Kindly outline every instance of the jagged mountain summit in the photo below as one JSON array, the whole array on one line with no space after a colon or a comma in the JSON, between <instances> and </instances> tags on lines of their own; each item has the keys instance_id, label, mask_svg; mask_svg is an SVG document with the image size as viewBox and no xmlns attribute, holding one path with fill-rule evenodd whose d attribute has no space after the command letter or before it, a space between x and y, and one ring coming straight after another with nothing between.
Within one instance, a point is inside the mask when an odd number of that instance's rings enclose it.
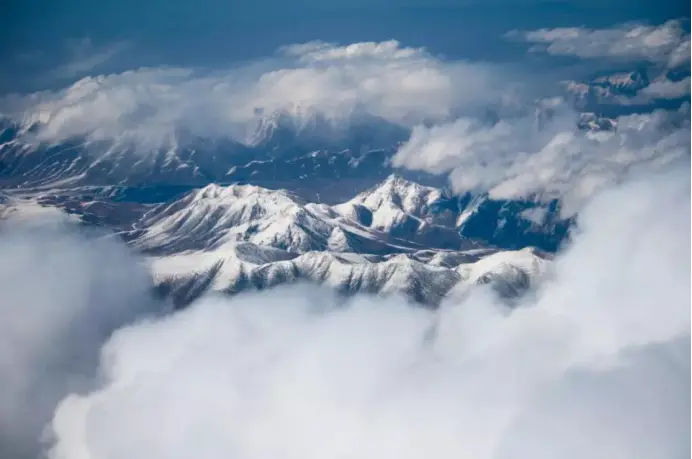
<instances>
[{"instance_id":1,"label":"jagged mountain summit","mask_svg":"<svg viewBox=\"0 0 692 459\"><path fill-rule=\"evenodd\" d=\"M249 242L293 252L322 251L387 254L426 249L457 250L491 246L516 249L530 245L542 246L550 244L518 244L506 246L489 242L515 232L518 242L524 233L544 236L547 240L564 236L553 231L567 231L556 223L567 224L559 216L559 208L553 203L501 201L491 200L486 196L462 197L457 207L441 213L435 208L444 193L439 189L422 185L391 174L384 181L346 201L338 204L312 203L287 190L272 190L258 186L237 184L225 186L213 184L189 192L179 199L151 207L126 235L141 250L148 253L172 253L188 250L214 249L228 243ZM483 227L490 232L483 235Z\"/></svg>"},{"instance_id":2,"label":"jagged mountain summit","mask_svg":"<svg viewBox=\"0 0 692 459\"><path fill-rule=\"evenodd\" d=\"M221 186L213 184L191 192L176 201L157 206L146 213L128 236L139 249L152 253L168 253L189 250L214 249L229 243L246 242L272 247L295 253L322 251L385 254L432 248L441 249L445 248L458 249L462 244L470 248L479 245L459 237L458 232L453 226L446 226L435 221L429 209L430 204L440 198L440 191L392 175L378 185L343 203L332 206L322 203L309 203L287 190L271 190L253 185L237 185Z\"/></svg>"},{"instance_id":3,"label":"jagged mountain summit","mask_svg":"<svg viewBox=\"0 0 692 459\"><path fill-rule=\"evenodd\" d=\"M477 250L433 252L426 250L394 255L375 255L311 251L301 254L290 253L279 249L267 248L251 243L239 243L211 253L195 251L150 259L156 285L160 292L172 296L178 305L185 305L208 291L235 294L251 290L262 290L283 284L303 281L329 286L344 294L362 293L383 295L398 294L425 305L436 306L447 296L461 295L474 286L488 284L503 298L513 299L538 282L548 266L548 256L529 248L518 251Z\"/></svg>"},{"instance_id":4,"label":"jagged mountain summit","mask_svg":"<svg viewBox=\"0 0 692 459\"><path fill-rule=\"evenodd\" d=\"M3 196L3 216L35 214L10 211L27 201L33 210L42 206L64 209L87 225L97 224L115 230L131 247L146 256L157 290L183 306L208 291L234 294L296 282L310 282L329 286L344 294L365 293L382 295L399 294L426 305L437 305L447 296L462 295L472 286L488 284L503 298L515 298L538 281L549 264L550 254L564 238L570 223L560 217L559 206L554 202L494 200L485 195L463 195L452 200L439 188L424 185L393 174L349 198L330 203L308 199L306 195L283 189L272 189L254 184L208 184L161 200L143 199L131 187L95 186L16 189Z\"/></svg>"},{"instance_id":5,"label":"jagged mountain summit","mask_svg":"<svg viewBox=\"0 0 692 459\"><path fill-rule=\"evenodd\" d=\"M207 291L234 294L254 289L266 289L277 285L302 281L328 285L343 293L402 294L420 303L436 305L447 295L461 294L471 285L490 284L502 297L516 297L538 280L545 269L549 255L533 248L508 251L463 236L463 227L476 218L467 208L452 216L433 212L434 204L441 199L442 191L392 175L381 183L345 202L331 206L321 203L309 203L285 190L271 190L251 185L207 186L189 193L178 200L150 208L125 236L132 246L148 255L159 291L174 297L179 304L185 304Z\"/></svg>"}]
</instances>

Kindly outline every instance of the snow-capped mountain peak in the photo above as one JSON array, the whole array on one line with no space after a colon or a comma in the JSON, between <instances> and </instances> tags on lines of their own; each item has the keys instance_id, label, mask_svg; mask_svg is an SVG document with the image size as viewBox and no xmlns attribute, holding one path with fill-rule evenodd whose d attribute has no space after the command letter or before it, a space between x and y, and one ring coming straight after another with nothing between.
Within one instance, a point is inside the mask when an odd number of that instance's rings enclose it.
<instances>
[{"instance_id":1,"label":"snow-capped mountain peak","mask_svg":"<svg viewBox=\"0 0 692 459\"><path fill-rule=\"evenodd\" d=\"M350 202L359 202L372 210L375 210L384 205L396 207L410 214L420 214L433 202L437 200L441 197L441 191L435 188L426 187L414 182L409 181L395 174L391 174L384 181L372 189L360 194Z\"/></svg>"},{"instance_id":2,"label":"snow-capped mountain peak","mask_svg":"<svg viewBox=\"0 0 692 459\"><path fill-rule=\"evenodd\" d=\"M325 248L326 234L331 232L332 226L310 212L298 198L283 190L271 190L251 185L239 185L221 186L212 184L193 192L172 204L159 206L146 215L141 225L145 230L137 239L139 246L147 250L178 250L182 248L211 249L227 243L245 241L295 251Z\"/></svg>"},{"instance_id":3,"label":"snow-capped mountain peak","mask_svg":"<svg viewBox=\"0 0 692 459\"><path fill-rule=\"evenodd\" d=\"M429 213L430 205L442 196L441 191L434 188L426 187L404 179L397 175L390 175L383 182L343 204L335 207L341 214L362 219L367 214L367 225L378 230L390 232L399 228L405 228L406 231L419 230L425 223L422 218Z\"/></svg>"},{"instance_id":4,"label":"snow-capped mountain peak","mask_svg":"<svg viewBox=\"0 0 692 459\"><path fill-rule=\"evenodd\" d=\"M347 293L405 294L425 304L437 304L452 290L462 292L472 285L488 283L506 296L516 295L530 286L543 270L545 255L531 250L505 252L465 238L454 224L460 213L458 208L450 217L448 225L426 220L431 204L440 199L443 191L415 183L396 176L391 176L378 185L341 204L310 203L285 190L273 190L253 185L209 185L189 192L178 199L162 204L145 207L130 231L122 233L132 247L144 253L149 258L157 285L185 304L208 290L233 293L300 280L326 284ZM484 197L480 197L480 205L466 205L474 209L463 221L463 229L476 221L482 226L488 217L497 220L503 216L504 206L485 207ZM73 207L90 213L92 204ZM107 198L114 190L105 190L98 196Z\"/></svg>"}]
</instances>

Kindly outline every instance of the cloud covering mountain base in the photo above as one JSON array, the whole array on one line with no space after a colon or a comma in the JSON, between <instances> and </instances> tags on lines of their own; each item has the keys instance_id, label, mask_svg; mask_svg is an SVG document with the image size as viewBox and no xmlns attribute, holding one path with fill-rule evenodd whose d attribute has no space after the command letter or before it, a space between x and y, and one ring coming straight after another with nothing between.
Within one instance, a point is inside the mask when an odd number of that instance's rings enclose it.
<instances>
[{"instance_id":1,"label":"cloud covering mountain base","mask_svg":"<svg viewBox=\"0 0 692 459\"><path fill-rule=\"evenodd\" d=\"M472 458L477 459L664 459L690 457L690 252L689 102L658 108L658 100L689 94L689 33L675 20L658 26L625 25L602 29L560 27L508 34L549 55L597 61L611 72L626 64L644 64L647 84L636 88L613 118L580 111L561 98L562 73L510 72L514 65L446 59L431 52L394 41L335 44L316 42L285 46L272 58L224 70L158 67L87 76L62 89L0 97L0 165L7 180L22 187L124 182L119 177L138 177L139 183L186 183L213 179L204 170L233 172L228 151L261 152L260 162L300 137L351 135L349 127L376 122L409 140L392 147L394 166L448 176L454 192L486 193L491 199L560 199L562 211L578 221L568 244L556 257L539 285L509 306L484 286L470 288L430 309L412 306L405 298L356 295L347 299L313 285L295 285L229 297L208 295L172 314L166 301L152 298L152 275L124 247L109 238L87 234L68 222L11 223L2 227L0 243L0 456L58 459ZM319 251L340 248L353 255L342 227L328 226L288 198L267 213L271 225L283 209L290 225L273 228L275 234L315 236L291 231L308 221L323 229ZM223 221L239 196L232 195L225 210L200 198L202 219L193 222L185 212L149 239L164 249L184 222L205 236L230 234L197 223ZM595 66L575 83L588 95L599 78ZM358 203L371 222L360 226L384 229L376 209ZM609 91L635 77L605 74ZM210 184L201 194L222 195L223 188ZM336 217L325 204L309 208ZM300 251L315 250L311 244L297 244ZM247 206L253 216L263 207ZM257 234L248 226L242 236Z\"/></svg>"},{"instance_id":2,"label":"cloud covering mountain base","mask_svg":"<svg viewBox=\"0 0 692 459\"><path fill-rule=\"evenodd\" d=\"M689 278L690 185L686 174L674 173L633 183L600 195L579 217L580 232L555 263L552 277L515 309L508 309L482 288L462 300L449 301L436 311L413 307L401 299L358 296L344 302L328 291L301 285L233 298L206 297L182 312L134 322L145 296L132 281L106 283L107 296L99 289L82 289L96 273L117 280L119 273L90 262L108 252L88 242L76 242L87 255L60 270L71 279L58 294L37 298L21 288L11 304L13 317L37 324L32 334L3 334L3 349L11 350L0 367L2 381L42 381L35 391L58 403L50 427L49 457L54 459L187 458L341 457L608 458L669 458L689 456L690 314ZM117 330L101 349L98 378L93 380L94 369L61 365L61 357L75 342L96 350L104 339L83 339L77 330ZM26 257L14 280L31 279L46 260ZM75 237L50 239L42 254L61 255L63 244L73 253ZM0 404L0 419L8 423L18 415L11 398ZM41 434L34 423L13 425L27 430L18 439ZM60 383L77 375L90 383L76 388ZM26 413L40 397L23 397ZM72 330L66 339L55 339L55 330ZM1 260L17 260L5 245ZM129 308L112 303L112 298L121 298ZM53 410L50 403L41 405L44 415ZM27 349L42 359L25 359Z\"/></svg>"}]
</instances>

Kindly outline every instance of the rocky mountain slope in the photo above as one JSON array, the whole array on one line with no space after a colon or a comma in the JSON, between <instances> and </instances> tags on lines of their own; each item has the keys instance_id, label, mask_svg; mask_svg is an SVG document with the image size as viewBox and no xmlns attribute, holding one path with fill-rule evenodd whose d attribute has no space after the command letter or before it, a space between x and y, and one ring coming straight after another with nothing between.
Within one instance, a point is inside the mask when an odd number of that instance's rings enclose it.
<instances>
[{"instance_id":1,"label":"rocky mountain slope","mask_svg":"<svg viewBox=\"0 0 692 459\"><path fill-rule=\"evenodd\" d=\"M133 247L148 255L159 291L174 297L179 304L184 304L209 290L233 294L253 289L266 289L280 284L304 281L327 285L343 293L403 294L418 302L431 305L438 304L445 295L462 292L470 285L490 283L503 297L515 297L538 279L546 266L548 255L531 247L515 251L506 251L465 237L458 232L473 218L465 208L456 215L434 213L430 208L442 197L442 191L405 180L397 176L389 176L385 181L345 202L333 206L306 202L286 190L270 190L252 185L208 186L191 192L178 200L151 208L124 236Z\"/></svg>"},{"instance_id":2,"label":"rocky mountain slope","mask_svg":"<svg viewBox=\"0 0 692 459\"><path fill-rule=\"evenodd\" d=\"M220 185L211 184L182 193L179 197L158 203L135 202L117 187L78 187L65 190L58 189L13 191L3 195L3 216L30 215L41 207L65 210L85 224L99 224L118 232L128 244L143 255L150 266L156 289L162 294L170 295L180 307L209 291L231 294L270 288L284 283L309 282L329 286L344 294L365 293L382 295L399 294L419 303L434 306L447 296L465 293L471 286L489 284L502 298L514 298L538 281L549 264L550 255L529 245L546 246L552 240L561 241L568 227L554 203L494 201L485 196L461 196L450 206L439 206L449 197L440 189L390 175L379 183L339 203L312 202L290 191L245 184ZM539 244L526 244L534 234ZM493 240L513 242L509 244L493 244Z\"/></svg>"}]
</instances>

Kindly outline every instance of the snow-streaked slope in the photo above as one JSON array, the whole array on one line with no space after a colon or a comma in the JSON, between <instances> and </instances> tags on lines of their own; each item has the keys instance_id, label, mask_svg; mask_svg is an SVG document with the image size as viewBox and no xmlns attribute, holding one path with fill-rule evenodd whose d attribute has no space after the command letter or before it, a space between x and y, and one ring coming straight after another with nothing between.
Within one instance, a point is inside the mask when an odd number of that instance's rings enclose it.
<instances>
[{"instance_id":1,"label":"snow-streaked slope","mask_svg":"<svg viewBox=\"0 0 692 459\"><path fill-rule=\"evenodd\" d=\"M391 174L386 180L374 187L358 195L345 203L334 206L335 210L340 214L374 230L384 232L392 236L415 242L425 247L455 249L460 247L460 242L468 249L472 242L459 237L455 218L447 215L439 215L431 210L432 204L440 200L443 194L440 189L424 186Z\"/></svg>"},{"instance_id":2,"label":"snow-streaked slope","mask_svg":"<svg viewBox=\"0 0 692 459\"><path fill-rule=\"evenodd\" d=\"M421 218L429 213L429 206L441 198L442 192L436 188L425 187L413 182L408 181L396 175L390 175L386 180L375 187L362 193L345 203L334 207L337 211L352 218L357 217L367 221L367 225L378 230L389 232L407 226L411 226L417 229L423 226L424 222ZM368 216L364 218L364 213Z\"/></svg>"},{"instance_id":3,"label":"snow-streaked slope","mask_svg":"<svg viewBox=\"0 0 692 459\"><path fill-rule=\"evenodd\" d=\"M453 294L457 294L467 290L469 286L481 284L491 284L496 291L505 298L517 297L521 292L540 280L548 268L549 262L546 254L541 254L533 248L529 247L518 251L500 251L484 257L473 263L459 265L456 269L461 278L461 282L457 285Z\"/></svg>"},{"instance_id":4,"label":"snow-streaked slope","mask_svg":"<svg viewBox=\"0 0 692 459\"><path fill-rule=\"evenodd\" d=\"M446 252L446 264L435 263L426 251L388 256L380 256L318 252L309 252L297 255L274 249L268 253L253 244L244 243L232 248L211 252L190 252L177 255L151 258L152 272L159 288L174 297L179 304L186 304L205 292L212 291L234 294L257 289L261 290L282 284L304 281L330 286L345 294L364 293L383 295L401 294L423 304L436 305L451 291L462 293L474 285L489 284L502 296L511 297L520 294L540 279L549 263L533 250L510 252L495 252L488 256L486 252ZM263 253L263 259L255 257L249 259L243 256L243 251Z\"/></svg>"},{"instance_id":5,"label":"snow-streaked slope","mask_svg":"<svg viewBox=\"0 0 692 459\"><path fill-rule=\"evenodd\" d=\"M159 206L146 215L138 224L143 230L134 243L135 247L147 250L163 250L169 252L194 249L214 249L229 243L244 241L260 245L279 248L294 252L302 252L310 250L325 250L333 225L314 215L295 197L284 191L275 191L249 185L236 185L224 187L212 184L189 194L169 205Z\"/></svg>"},{"instance_id":6,"label":"snow-streaked slope","mask_svg":"<svg viewBox=\"0 0 692 459\"><path fill-rule=\"evenodd\" d=\"M425 186L406 180L399 176L391 175L386 180L343 204L334 206L335 210L341 214L371 228L402 239L415 242L425 247L450 249L471 248L475 242L511 249L519 249L526 246L534 245L544 250L555 251L565 236L572 220L561 217L559 203L555 200L544 202L540 198L525 200L495 200L484 193L478 194L467 193L462 196L449 197L439 189Z\"/></svg>"},{"instance_id":7,"label":"snow-streaked slope","mask_svg":"<svg viewBox=\"0 0 692 459\"><path fill-rule=\"evenodd\" d=\"M213 184L187 194L181 199L172 203L155 207L137 224L132 236L134 246L149 253L175 253L187 250L213 250L228 244L244 241L263 246L278 248L294 253L317 251L368 253L395 253L421 249L441 242L453 248L459 248L464 242L453 228L434 227L420 218L429 202L439 197L439 191L423 187L396 177L389 177L383 185L346 203L334 206L304 202L296 196L284 190L272 190L250 185L220 186ZM433 237L437 232L444 237Z\"/></svg>"},{"instance_id":8,"label":"snow-streaked slope","mask_svg":"<svg viewBox=\"0 0 692 459\"><path fill-rule=\"evenodd\" d=\"M401 294L425 304L437 304L452 290L462 292L469 286L489 283L504 296L518 295L540 277L545 267L544 256L531 249L509 252L469 242L459 235L455 224L464 219L459 215L450 218L451 226L444 226L429 208L443 195L440 190L420 185L391 175L380 184L344 203L333 206L315 203L306 203L286 190L270 190L253 185L208 186L194 191L171 203L154 207L136 225L136 229L128 235L133 246L149 255L154 276L161 291L170 294L182 305L207 291L237 293L252 289L266 289L280 284L304 281L327 285L344 293Z\"/></svg>"},{"instance_id":9,"label":"snow-streaked slope","mask_svg":"<svg viewBox=\"0 0 692 459\"><path fill-rule=\"evenodd\" d=\"M532 277L537 277L544 271L547 261L544 254L542 256L533 248L530 247L516 251L498 251L481 258L473 263L464 263L459 265L456 269L464 280L475 282L479 280L488 273L505 274L520 270Z\"/></svg>"},{"instance_id":10,"label":"snow-streaked slope","mask_svg":"<svg viewBox=\"0 0 692 459\"><path fill-rule=\"evenodd\" d=\"M384 120L374 120L370 123L350 123L348 128L337 128L318 117L299 118L281 113L268 113L259 119L254 129L247 132L247 139L234 139L227 136L207 138L179 129L160 139L155 136L148 140L136 135L92 135L85 133L56 138L45 134L46 120L33 117L17 119L0 114L0 186L6 184L28 188L63 185L67 187L89 185L102 186L115 185L140 186L165 185L182 185L202 186L215 181L228 180L259 181L278 180L298 182L307 177L331 180L342 177L385 176L392 168L385 165L385 159L393 154L392 147L408 135L402 128L388 125ZM318 151L322 153L321 158L311 158L310 154Z\"/></svg>"},{"instance_id":11,"label":"snow-streaked slope","mask_svg":"<svg viewBox=\"0 0 692 459\"><path fill-rule=\"evenodd\" d=\"M409 182L398 177L390 177L381 184L345 203L334 206L305 202L289 192L248 185L210 185L190 192L167 204L144 207L132 230L121 233L132 247L146 254L158 290L173 297L179 305L184 305L206 292L238 293L294 282L310 282L329 286L345 294L362 293L382 295L399 294L428 305L438 305L446 295L466 292L471 285L489 284L503 296L512 297L520 294L541 276L547 265L546 256L532 249L504 251L488 246L470 244L461 237L454 226L446 227L437 223L428 208L440 197L440 191ZM7 218L28 218L59 210L41 195L23 198L3 194L0 214ZM454 236L454 249L443 248L431 228L437 231L447 231ZM101 201L87 201L80 204L80 209L90 209ZM407 234L401 231L408 221L416 222ZM79 213L75 212L71 218L79 221Z\"/></svg>"},{"instance_id":12,"label":"snow-streaked slope","mask_svg":"<svg viewBox=\"0 0 692 459\"><path fill-rule=\"evenodd\" d=\"M45 206L32 199L22 199L0 193L0 221L4 220L21 221L30 221L44 218L49 220L71 220L78 223L79 219L75 216L71 217L63 212L58 208L51 206Z\"/></svg>"}]
</instances>

